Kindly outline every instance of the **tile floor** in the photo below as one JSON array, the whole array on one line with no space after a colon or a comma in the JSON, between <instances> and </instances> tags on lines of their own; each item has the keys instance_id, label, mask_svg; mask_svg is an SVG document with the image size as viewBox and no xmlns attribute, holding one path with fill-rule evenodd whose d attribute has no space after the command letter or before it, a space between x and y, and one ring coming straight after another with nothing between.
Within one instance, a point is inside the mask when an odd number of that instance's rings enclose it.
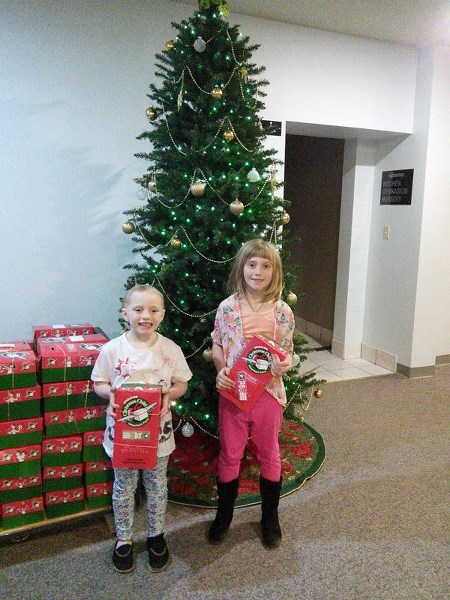
<instances>
[{"instance_id":1,"label":"tile floor","mask_svg":"<svg viewBox=\"0 0 450 600\"><path fill-rule=\"evenodd\" d=\"M361 358L349 359L344 360L332 355L330 351L322 349L321 344L303 333L302 333L312 351L307 355L307 359L301 363L300 373L314 369L317 378L327 380L328 382L370 377L374 376L391 374L393 372Z\"/></svg>"}]
</instances>

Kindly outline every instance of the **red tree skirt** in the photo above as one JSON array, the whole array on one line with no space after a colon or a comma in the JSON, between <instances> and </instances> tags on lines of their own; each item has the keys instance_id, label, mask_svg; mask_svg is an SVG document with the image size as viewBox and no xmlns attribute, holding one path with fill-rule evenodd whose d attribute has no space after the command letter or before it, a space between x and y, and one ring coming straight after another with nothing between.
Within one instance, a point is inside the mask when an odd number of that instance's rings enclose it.
<instances>
[{"instance_id":1,"label":"red tree skirt","mask_svg":"<svg viewBox=\"0 0 450 600\"><path fill-rule=\"evenodd\" d=\"M217 507L216 484L219 443L217 439L195 428L192 437L185 437L178 431L176 435L177 448L170 457L168 473L169 500L176 503L209 508ZM314 476L320 469L325 458L325 447L323 439L320 434L307 424L284 420L279 439L281 452L283 481L281 495L286 495L298 489L307 480ZM259 469L256 459L254 444L249 440L241 467L239 493L235 506L245 506L258 503L262 500L259 493Z\"/></svg>"}]
</instances>

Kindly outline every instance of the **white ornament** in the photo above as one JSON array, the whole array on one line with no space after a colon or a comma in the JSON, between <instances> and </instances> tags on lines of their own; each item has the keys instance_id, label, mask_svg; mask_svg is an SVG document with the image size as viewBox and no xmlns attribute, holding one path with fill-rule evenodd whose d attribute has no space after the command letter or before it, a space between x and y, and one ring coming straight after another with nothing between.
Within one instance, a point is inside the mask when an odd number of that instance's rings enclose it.
<instances>
[{"instance_id":1,"label":"white ornament","mask_svg":"<svg viewBox=\"0 0 450 600\"><path fill-rule=\"evenodd\" d=\"M247 178L251 183L255 183L259 181L260 177L260 176L256 169L253 167L249 173L247 174Z\"/></svg>"},{"instance_id":2,"label":"white ornament","mask_svg":"<svg viewBox=\"0 0 450 600\"><path fill-rule=\"evenodd\" d=\"M244 38L243 34L241 33L243 32L239 32L239 33L236 39L237 42L242 42Z\"/></svg>"},{"instance_id":3,"label":"white ornament","mask_svg":"<svg viewBox=\"0 0 450 600\"><path fill-rule=\"evenodd\" d=\"M152 192L156 192L156 180L150 180L147 185L148 189Z\"/></svg>"},{"instance_id":4,"label":"white ornament","mask_svg":"<svg viewBox=\"0 0 450 600\"><path fill-rule=\"evenodd\" d=\"M137 196L138 200L144 200L146 197L146 193L144 189L142 188L140 188L137 193Z\"/></svg>"},{"instance_id":5,"label":"white ornament","mask_svg":"<svg viewBox=\"0 0 450 600\"><path fill-rule=\"evenodd\" d=\"M189 423L188 422L184 424L181 431L182 431L182 434L186 437L190 437L193 435L194 431L194 430L193 426Z\"/></svg>"},{"instance_id":6,"label":"white ornament","mask_svg":"<svg viewBox=\"0 0 450 600\"><path fill-rule=\"evenodd\" d=\"M294 353L292 357L292 367L296 367L300 362L300 356L298 354Z\"/></svg>"},{"instance_id":7,"label":"white ornament","mask_svg":"<svg viewBox=\"0 0 450 600\"><path fill-rule=\"evenodd\" d=\"M200 36L195 40L194 44L194 48L197 52L202 53L206 48L206 43L204 39Z\"/></svg>"}]
</instances>

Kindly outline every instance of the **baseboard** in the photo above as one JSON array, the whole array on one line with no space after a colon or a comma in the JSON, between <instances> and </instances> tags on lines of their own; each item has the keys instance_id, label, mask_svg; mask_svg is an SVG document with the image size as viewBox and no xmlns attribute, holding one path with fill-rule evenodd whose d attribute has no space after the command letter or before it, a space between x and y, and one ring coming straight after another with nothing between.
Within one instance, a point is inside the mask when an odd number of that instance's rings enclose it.
<instances>
[{"instance_id":1,"label":"baseboard","mask_svg":"<svg viewBox=\"0 0 450 600\"><path fill-rule=\"evenodd\" d=\"M332 331L321 326L305 320L305 319L296 316L296 328L302 333L306 334L313 339L321 344L323 348L327 348L331 347L332 337Z\"/></svg>"},{"instance_id":2,"label":"baseboard","mask_svg":"<svg viewBox=\"0 0 450 600\"><path fill-rule=\"evenodd\" d=\"M448 364L450 364L450 354L446 354L448 355L441 355L436 357L436 366Z\"/></svg>"},{"instance_id":3,"label":"baseboard","mask_svg":"<svg viewBox=\"0 0 450 600\"><path fill-rule=\"evenodd\" d=\"M410 367L397 363L397 368L396 372L409 378L413 378L428 377L435 375L435 365L419 367Z\"/></svg>"}]
</instances>

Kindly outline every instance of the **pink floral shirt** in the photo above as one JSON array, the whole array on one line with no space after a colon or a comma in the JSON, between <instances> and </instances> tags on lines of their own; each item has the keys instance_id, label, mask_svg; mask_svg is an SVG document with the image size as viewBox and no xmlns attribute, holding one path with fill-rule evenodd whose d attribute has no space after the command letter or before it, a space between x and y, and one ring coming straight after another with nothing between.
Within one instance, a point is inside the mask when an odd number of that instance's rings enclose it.
<instances>
[{"instance_id":1,"label":"pink floral shirt","mask_svg":"<svg viewBox=\"0 0 450 600\"><path fill-rule=\"evenodd\" d=\"M212 335L212 341L222 347L226 366L232 367L240 355L245 346L241 305L238 294L234 294L220 303L216 314L214 328ZM295 326L294 316L289 305L282 300L278 300L275 309L274 328L273 339L283 348L291 353L293 352L293 333ZM286 394L282 377L274 377L265 389L278 400L281 405L286 405Z\"/></svg>"}]
</instances>

